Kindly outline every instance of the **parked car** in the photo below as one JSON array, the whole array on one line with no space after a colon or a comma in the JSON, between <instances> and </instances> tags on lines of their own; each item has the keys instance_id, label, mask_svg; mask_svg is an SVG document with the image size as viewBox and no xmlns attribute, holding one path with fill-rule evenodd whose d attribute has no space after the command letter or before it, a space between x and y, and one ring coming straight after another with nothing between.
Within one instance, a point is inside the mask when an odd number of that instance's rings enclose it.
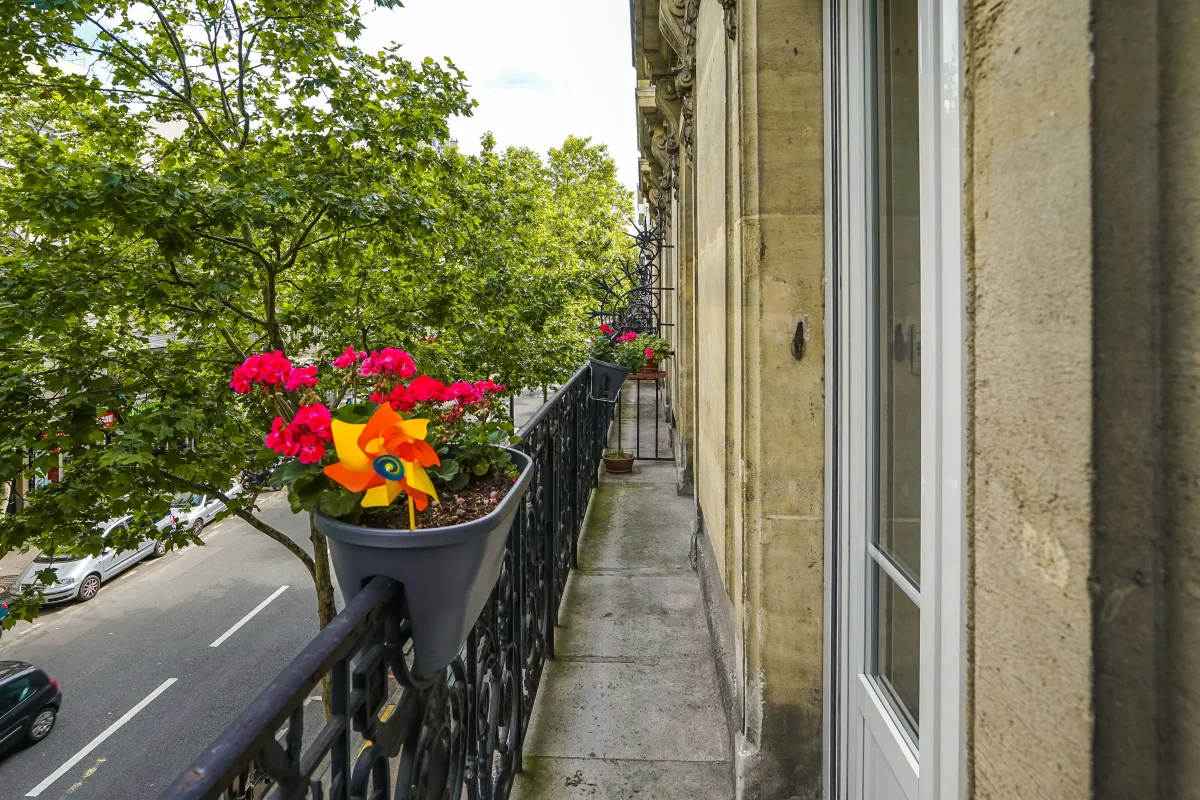
<instances>
[{"instance_id":1,"label":"parked car","mask_svg":"<svg viewBox=\"0 0 1200 800\"><path fill-rule=\"evenodd\" d=\"M178 522L186 527L190 527L194 533L198 535L204 526L212 522L216 516L227 508L226 504L216 496L197 494L179 494L172 503L172 513L178 517ZM243 488L240 482L235 481L229 490L224 493L231 500L241 494Z\"/></svg>"},{"instance_id":2,"label":"parked car","mask_svg":"<svg viewBox=\"0 0 1200 800\"><path fill-rule=\"evenodd\" d=\"M42 586L44 600L47 604L65 602L77 598L85 602L95 597L102 584L148 557L160 557L166 553L166 545L160 541L147 539L136 548L117 552L112 546L93 556L82 556L66 554L39 554L20 575L17 586L22 590L39 583L37 573L49 568L54 571L57 580L50 586ZM97 526L109 537L119 526L126 526L132 517L126 516ZM175 515L169 515L156 524L159 529L171 524Z\"/></svg>"},{"instance_id":3,"label":"parked car","mask_svg":"<svg viewBox=\"0 0 1200 800\"><path fill-rule=\"evenodd\" d=\"M263 492L269 492L278 491L282 486L271 486L268 482L270 477L284 460L281 459L261 469L254 470L248 469L243 470L240 477L240 483L246 488Z\"/></svg>"},{"instance_id":4,"label":"parked car","mask_svg":"<svg viewBox=\"0 0 1200 800\"><path fill-rule=\"evenodd\" d=\"M33 743L39 742L51 732L62 704L62 693L57 682L39 667L21 661L0 661L0 756L25 739Z\"/></svg>"}]
</instances>

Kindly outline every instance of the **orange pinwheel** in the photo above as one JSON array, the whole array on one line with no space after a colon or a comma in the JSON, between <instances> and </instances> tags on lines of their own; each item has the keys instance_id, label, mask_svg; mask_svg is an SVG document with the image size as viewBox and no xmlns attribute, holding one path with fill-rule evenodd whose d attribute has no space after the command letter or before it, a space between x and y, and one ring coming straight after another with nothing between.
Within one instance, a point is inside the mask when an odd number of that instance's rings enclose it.
<instances>
[{"instance_id":1,"label":"orange pinwheel","mask_svg":"<svg viewBox=\"0 0 1200 800\"><path fill-rule=\"evenodd\" d=\"M323 471L331 479L353 492L365 492L362 507L388 506L403 490L409 497L410 523L414 528L413 503L419 511L427 508L430 496L437 500L437 494L424 467L440 465L440 458L426 441L428 419L405 419L386 403L379 407L366 424L347 423L336 419L332 421L332 434L339 462L325 467Z\"/></svg>"}]
</instances>

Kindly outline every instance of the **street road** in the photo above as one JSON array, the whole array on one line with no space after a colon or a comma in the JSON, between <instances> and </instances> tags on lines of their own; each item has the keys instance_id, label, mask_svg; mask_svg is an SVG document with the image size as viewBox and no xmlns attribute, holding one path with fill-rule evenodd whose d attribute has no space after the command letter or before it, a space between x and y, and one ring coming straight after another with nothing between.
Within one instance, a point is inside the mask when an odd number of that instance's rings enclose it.
<instances>
[{"instance_id":1,"label":"street road","mask_svg":"<svg viewBox=\"0 0 1200 800\"><path fill-rule=\"evenodd\" d=\"M281 546L233 517L205 530L206 544L144 562L107 583L93 601L45 609L34 625L20 625L0 639L0 658L27 661L43 667L61 685L65 700L55 728L44 742L0 757L0 800L30 796L76 800L135 800L155 798L226 725L251 701L318 631L315 591L303 565ZM309 551L307 515L292 516L283 492L260 497L261 513L269 523L289 533ZM313 696L305 733L313 732L323 719L320 696Z\"/></svg>"}]
</instances>

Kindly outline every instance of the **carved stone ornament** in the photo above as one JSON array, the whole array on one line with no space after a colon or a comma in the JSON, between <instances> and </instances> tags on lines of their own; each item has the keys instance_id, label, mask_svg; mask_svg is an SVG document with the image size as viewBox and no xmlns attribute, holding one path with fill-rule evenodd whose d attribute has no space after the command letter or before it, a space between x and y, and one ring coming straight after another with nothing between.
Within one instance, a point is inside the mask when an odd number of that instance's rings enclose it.
<instances>
[{"instance_id":1,"label":"carved stone ornament","mask_svg":"<svg viewBox=\"0 0 1200 800\"><path fill-rule=\"evenodd\" d=\"M694 110L692 97L690 94L684 97L681 107L680 142L688 165L694 164Z\"/></svg>"},{"instance_id":2,"label":"carved stone ornament","mask_svg":"<svg viewBox=\"0 0 1200 800\"><path fill-rule=\"evenodd\" d=\"M727 35L731 40L736 38L736 4L737 0L718 0L725 11L724 19Z\"/></svg>"},{"instance_id":3,"label":"carved stone ornament","mask_svg":"<svg viewBox=\"0 0 1200 800\"><path fill-rule=\"evenodd\" d=\"M700 0L686 0L682 18L683 46L678 65L674 70L675 88L680 98L680 110L678 132L678 137L688 164L693 163L694 154L693 139L694 126L693 121L694 104L692 94L694 89L697 42L697 35L696 31Z\"/></svg>"}]
</instances>

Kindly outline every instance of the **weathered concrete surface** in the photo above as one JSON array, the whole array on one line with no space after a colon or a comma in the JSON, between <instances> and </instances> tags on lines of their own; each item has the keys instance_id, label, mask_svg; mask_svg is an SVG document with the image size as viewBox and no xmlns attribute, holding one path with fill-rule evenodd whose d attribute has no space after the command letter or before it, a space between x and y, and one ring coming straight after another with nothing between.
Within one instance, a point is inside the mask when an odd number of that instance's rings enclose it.
<instances>
[{"instance_id":1,"label":"weathered concrete surface","mask_svg":"<svg viewBox=\"0 0 1200 800\"><path fill-rule=\"evenodd\" d=\"M544 794L523 796L560 800L673 800L681 798L692 800L726 800L730 797L728 765L722 762L675 762L605 759L570 759L531 757L525 757L525 772L519 780L523 792L526 786L536 785Z\"/></svg>"},{"instance_id":2,"label":"weathered concrete surface","mask_svg":"<svg viewBox=\"0 0 1200 800\"><path fill-rule=\"evenodd\" d=\"M585 797L727 800L732 797L732 775L727 729L704 619L699 581L688 563L692 519L690 499L677 495L675 464L638 462L632 476L604 476L594 497L580 542L579 566L569 581L556 635L556 660L547 662L525 746L525 772L518 778L513 797L521 800Z\"/></svg>"}]
</instances>

